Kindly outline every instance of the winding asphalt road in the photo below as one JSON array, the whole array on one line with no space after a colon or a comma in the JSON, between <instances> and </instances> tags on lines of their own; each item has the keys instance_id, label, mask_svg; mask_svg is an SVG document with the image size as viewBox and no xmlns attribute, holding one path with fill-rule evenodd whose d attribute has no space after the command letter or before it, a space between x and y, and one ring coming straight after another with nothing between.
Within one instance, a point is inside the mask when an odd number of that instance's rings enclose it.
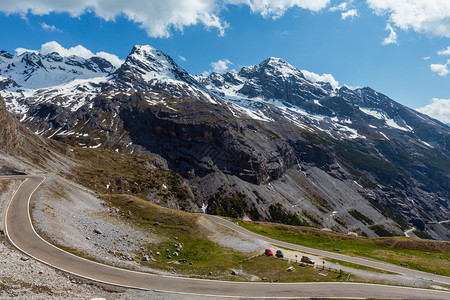
<instances>
[{"instance_id":1,"label":"winding asphalt road","mask_svg":"<svg viewBox=\"0 0 450 300\"><path fill-rule=\"evenodd\" d=\"M209 218L220 224L233 230L264 241L279 246L302 252L306 252L315 255L348 262L379 269L413 277L415 277L448 285L450 285L450 277L442 276L410 269L409 269L394 265L377 261L335 253L302 246L284 242L262 236L247 230L233 223L216 216L208 215Z\"/></svg>"},{"instance_id":2,"label":"winding asphalt road","mask_svg":"<svg viewBox=\"0 0 450 300\"><path fill-rule=\"evenodd\" d=\"M450 299L450 292L383 285L353 283L261 283L243 282L229 282L164 276L132 271L113 267L87 260L73 255L58 248L43 240L35 231L31 223L29 212L29 204L31 196L34 192L46 178L42 176L21 176L25 179L13 196L6 210L5 217L5 231L12 244L26 254L50 266L68 273L91 280L116 286L146 290L152 290L185 294L258 298L354 298L413 299ZM253 235L239 227L234 228L233 224L218 218L213 218L218 222L234 229ZM292 245L269 239L271 243L295 249L296 245ZM313 253L313 249L306 248L306 251ZM267 238L259 236L262 240L267 240ZM314 250L319 254L323 251ZM327 252L325 256L331 257Z\"/></svg>"}]
</instances>

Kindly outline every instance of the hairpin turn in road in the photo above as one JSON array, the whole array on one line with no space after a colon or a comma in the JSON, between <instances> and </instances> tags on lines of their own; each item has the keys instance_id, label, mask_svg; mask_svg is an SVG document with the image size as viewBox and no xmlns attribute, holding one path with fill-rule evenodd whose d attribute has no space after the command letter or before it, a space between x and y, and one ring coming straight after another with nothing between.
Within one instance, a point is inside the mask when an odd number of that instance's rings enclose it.
<instances>
[{"instance_id":1,"label":"hairpin turn in road","mask_svg":"<svg viewBox=\"0 0 450 300\"><path fill-rule=\"evenodd\" d=\"M129 288L187 294L257 298L338 298L342 297L355 298L372 298L395 299L415 298L430 299L450 299L450 293L443 291L373 284L353 283L278 283L232 282L165 276L122 269L87 260L69 253L54 246L41 238L34 230L29 213L29 203L33 193L45 179L45 176L15 176L25 179L14 194L6 210L5 217L5 231L11 243L21 251L39 261L70 274L101 283ZM234 230L238 230L248 235L252 235L280 246L306 251L315 251L320 255L324 254L329 257L331 253L272 240L249 232L235 225L220 218L210 217L215 221ZM415 276L450 284L450 278L411 270L398 267L394 272L404 273L409 272ZM356 262L363 265L371 261L362 259ZM381 268L387 269L393 265L383 264Z\"/></svg>"}]
</instances>

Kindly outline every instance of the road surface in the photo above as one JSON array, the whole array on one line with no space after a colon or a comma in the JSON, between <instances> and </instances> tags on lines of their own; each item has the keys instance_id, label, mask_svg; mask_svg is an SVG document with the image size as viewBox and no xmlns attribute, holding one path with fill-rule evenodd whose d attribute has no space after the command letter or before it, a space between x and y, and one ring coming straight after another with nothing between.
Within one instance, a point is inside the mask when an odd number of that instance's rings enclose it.
<instances>
[{"instance_id":1,"label":"road surface","mask_svg":"<svg viewBox=\"0 0 450 300\"><path fill-rule=\"evenodd\" d=\"M411 237L410 234L412 232L417 229L414 227L413 227L409 229L404 232L404 233L406 237Z\"/></svg>"},{"instance_id":2,"label":"road surface","mask_svg":"<svg viewBox=\"0 0 450 300\"><path fill-rule=\"evenodd\" d=\"M91 280L112 285L129 288L198 295L223 296L255 298L339 298L343 297L354 298L415 299L450 299L450 292L433 290L370 284L352 283L275 283L231 282L184 278L156 275L117 268L87 260L64 251L50 244L37 235L31 223L29 212L29 203L31 196L34 192L46 178L42 176L26 176L24 180L12 198L6 210L5 217L5 231L11 243L21 251L41 262L68 273ZM270 241L282 246L282 242ZM239 231L243 230L238 226Z\"/></svg>"},{"instance_id":3,"label":"road surface","mask_svg":"<svg viewBox=\"0 0 450 300\"><path fill-rule=\"evenodd\" d=\"M209 218L228 228L254 238L257 238L272 244L283 247L320 256L339 260L379 269L396 273L421 278L423 279L445 284L450 285L450 277L442 276L410 269L382 262L356 257L316 249L283 242L256 234L243 228L236 224L216 216L208 215Z\"/></svg>"}]
</instances>

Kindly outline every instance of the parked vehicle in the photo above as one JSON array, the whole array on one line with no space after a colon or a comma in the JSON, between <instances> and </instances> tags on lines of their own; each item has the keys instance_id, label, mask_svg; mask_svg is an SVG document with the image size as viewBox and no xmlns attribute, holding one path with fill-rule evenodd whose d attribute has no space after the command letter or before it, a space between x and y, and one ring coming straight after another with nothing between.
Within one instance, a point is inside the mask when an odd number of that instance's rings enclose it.
<instances>
[{"instance_id":1,"label":"parked vehicle","mask_svg":"<svg viewBox=\"0 0 450 300\"><path fill-rule=\"evenodd\" d=\"M269 256L273 256L273 252L269 249L266 249L265 251L265 255Z\"/></svg>"},{"instance_id":2,"label":"parked vehicle","mask_svg":"<svg viewBox=\"0 0 450 300\"><path fill-rule=\"evenodd\" d=\"M275 256L279 258L283 258L284 256L283 252L281 250L277 250Z\"/></svg>"},{"instance_id":3,"label":"parked vehicle","mask_svg":"<svg viewBox=\"0 0 450 300\"><path fill-rule=\"evenodd\" d=\"M301 261L302 262L304 262L310 264L315 264L315 261L306 256L302 256Z\"/></svg>"}]
</instances>

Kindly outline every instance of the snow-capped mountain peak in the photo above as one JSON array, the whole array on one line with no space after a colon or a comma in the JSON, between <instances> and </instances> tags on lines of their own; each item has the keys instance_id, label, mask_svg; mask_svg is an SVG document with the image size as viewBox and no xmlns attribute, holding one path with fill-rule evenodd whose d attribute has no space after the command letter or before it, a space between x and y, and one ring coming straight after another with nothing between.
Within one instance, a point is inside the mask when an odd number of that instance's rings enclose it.
<instances>
[{"instance_id":1,"label":"snow-capped mountain peak","mask_svg":"<svg viewBox=\"0 0 450 300\"><path fill-rule=\"evenodd\" d=\"M207 76L192 76L174 62L170 56L148 45L135 45L124 62L115 72L109 73L114 68L108 61L96 56L87 59L72 55L65 56L55 52L44 54L34 51L27 51L15 56L4 51L0 52L0 88L10 110L18 114L26 113L30 106L39 103L54 103L73 111L90 102L98 94L104 92L114 94L115 92L160 91L175 98L202 100L215 103L220 102L219 98L228 102L229 108L239 116L267 121L272 121L281 116L301 127L315 128L333 135L349 138L367 138L360 132L369 132L373 136L382 136L386 133L419 134L424 141L431 142L437 140L429 132L423 134L414 130L422 125L424 119L416 113L407 109L381 94L369 88L351 90L345 87L333 88L330 83L321 81L310 74L304 73L281 58L271 57L254 66L243 67L239 72L233 71L222 74L214 72ZM274 117L273 112L277 112L278 116Z\"/></svg>"},{"instance_id":2,"label":"snow-capped mountain peak","mask_svg":"<svg viewBox=\"0 0 450 300\"><path fill-rule=\"evenodd\" d=\"M247 100L251 106L255 100L260 101L278 102L288 105L296 105L302 107L305 102L312 101L318 101L327 97L333 90L330 84L321 82L313 82L306 79L302 72L281 58L270 57L257 65L243 67L238 73L231 71L224 74L213 73L207 76L197 76L196 79L204 86L210 90L217 92L232 101L237 100Z\"/></svg>"},{"instance_id":3,"label":"snow-capped mountain peak","mask_svg":"<svg viewBox=\"0 0 450 300\"><path fill-rule=\"evenodd\" d=\"M213 101L211 97L197 81L188 73L174 62L171 57L163 52L148 45L135 45L126 59L125 63L110 77L109 84L105 88L106 90L115 89L130 91L145 90L163 90L168 91L173 95L177 97L194 98L198 98L210 101Z\"/></svg>"},{"instance_id":4,"label":"snow-capped mountain peak","mask_svg":"<svg viewBox=\"0 0 450 300\"><path fill-rule=\"evenodd\" d=\"M280 75L286 77L292 76L296 76L303 77L303 74L296 68L290 64L286 61L280 58L271 57L263 62L259 65L265 67L265 69L272 69Z\"/></svg>"},{"instance_id":5,"label":"snow-capped mountain peak","mask_svg":"<svg viewBox=\"0 0 450 300\"><path fill-rule=\"evenodd\" d=\"M280 58L271 57L258 64L258 65L243 67L239 73L239 75L246 78L250 78L256 76L266 76L277 77L290 78L288 77L304 78L302 73L296 68L284 60Z\"/></svg>"},{"instance_id":6,"label":"snow-capped mountain peak","mask_svg":"<svg viewBox=\"0 0 450 300\"><path fill-rule=\"evenodd\" d=\"M53 52L49 54L47 54L45 59L50 62L61 62L63 61L63 57L57 52Z\"/></svg>"},{"instance_id":7,"label":"snow-capped mountain peak","mask_svg":"<svg viewBox=\"0 0 450 300\"><path fill-rule=\"evenodd\" d=\"M157 57L167 56L166 54L159 50L149 45L134 45L130 53L127 58L131 58L132 57L137 58L141 57L144 59L157 59Z\"/></svg>"},{"instance_id":8,"label":"snow-capped mountain peak","mask_svg":"<svg viewBox=\"0 0 450 300\"><path fill-rule=\"evenodd\" d=\"M9 59L13 58L13 55L6 51L2 50L0 52L0 59L1 61L1 57Z\"/></svg>"},{"instance_id":9,"label":"snow-capped mountain peak","mask_svg":"<svg viewBox=\"0 0 450 300\"><path fill-rule=\"evenodd\" d=\"M236 182L249 191L273 183L289 190L290 198L295 199L314 186L320 197L335 207L339 203L336 199L349 199L354 206L364 203L374 211L379 207L396 208L394 217L404 223L403 217L410 219L422 215L419 210L422 206L426 212L425 219L431 220L448 216L449 148L450 131L447 126L404 106L369 88L352 89L329 84L326 76L299 70L282 59L271 57L258 64L222 74L212 73L207 76L191 76L165 53L147 45L136 45L118 69L108 75L108 63L98 57L83 58L52 52L40 53L32 50L15 56L4 51L0 52L0 95L5 99L6 107L26 126L38 135L67 142L80 147L101 148L123 152L151 153L167 160L167 166L194 181L205 180L207 188L198 195L225 182ZM316 212L322 211L325 215L332 210L318 205ZM351 207L343 203L339 209L345 213ZM47 88L28 88L45 84L49 84ZM342 187L343 192L336 193L336 187ZM306 207L314 207L317 203L311 203ZM251 185L241 185L248 181Z\"/></svg>"},{"instance_id":10,"label":"snow-capped mountain peak","mask_svg":"<svg viewBox=\"0 0 450 300\"><path fill-rule=\"evenodd\" d=\"M107 75L116 69L108 60L98 57L92 57L88 59L73 55L65 57L56 52L45 54L38 53L35 51L26 51L18 55L12 55L7 52L3 51L0 54L0 75L11 79L24 88L33 89L45 88L64 84L76 79L83 79L94 78Z\"/></svg>"},{"instance_id":11,"label":"snow-capped mountain peak","mask_svg":"<svg viewBox=\"0 0 450 300\"><path fill-rule=\"evenodd\" d=\"M183 69L174 62L171 57L163 52L148 45L135 45L122 66L116 72L119 78L124 75L124 73L136 72L136 76L148 82L154 79L163 80L167 79L187 82L191 84L196 84L195 80Z\"/></svg>"},{"instance_id":12,"label":"snow-capped mountain peak","mask_svg":"<svg viewBox=\"0 0 450 300\"><path fill-rule=\"evenodd\" d=\"M174 72L177 68L171 58L164 53L148 45L135 45L125 62L121 67L118 72L137 72L145 81L149 81L155 78L164 79L172 79L176 80L178 79L175 72Z\"/></svg>"}]
</instances>

